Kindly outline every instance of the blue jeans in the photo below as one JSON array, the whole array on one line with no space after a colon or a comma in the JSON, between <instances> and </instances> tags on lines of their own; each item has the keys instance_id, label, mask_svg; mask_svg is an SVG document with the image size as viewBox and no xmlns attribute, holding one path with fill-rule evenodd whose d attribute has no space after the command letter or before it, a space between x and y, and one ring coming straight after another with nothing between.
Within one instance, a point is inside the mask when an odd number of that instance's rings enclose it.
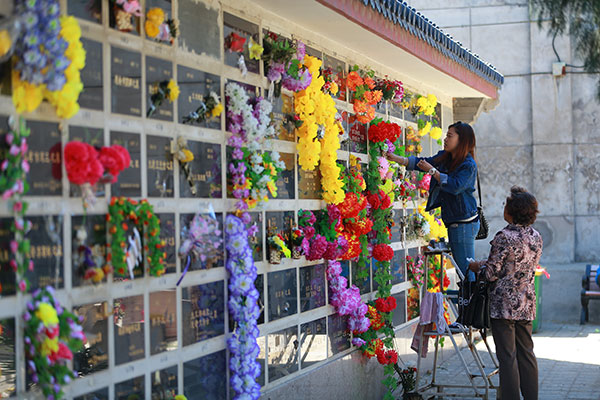
<instances>
[{"instance_id":1,"label":"blue jeans","mask_svg":"<svg viewBox=\"0 0 600 400\"><path fill-rule=\"evenodd\" d=\"M446 228L448 228L448 235L450 248L451 248L453 257L464 276L468 277L468 281L475 281L476 278L474 273L468 269L469 263L466 258L474 258L475 250L475 238L479 230L480 224L479 220L474 222L459 224L452 224Z\"/></svg>"}]
</instances>

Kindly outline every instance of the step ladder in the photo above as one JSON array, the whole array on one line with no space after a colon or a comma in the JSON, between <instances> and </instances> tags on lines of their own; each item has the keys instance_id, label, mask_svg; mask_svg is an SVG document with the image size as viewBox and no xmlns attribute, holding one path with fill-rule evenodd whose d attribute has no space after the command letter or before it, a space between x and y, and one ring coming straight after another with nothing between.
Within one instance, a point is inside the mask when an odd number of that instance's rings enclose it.
<instances>
[{"instance_id":1,"label":"step ladder","mask_svg":"<svg viewBox=\"0 0 600 400\"><path fill-rule=\"evenodd\" d=\"M429 337L435 336L435 345L433 367L431 381L422 386L419 386L422 373L421 368L421 356L418 354L416 382L417 392L421 394L432 389L436 389L436 393L429 395L429 399L449 397L460 398L465 398L465 393L451 393L460 389L472 389L472 397L485 399L489 399L490 391L499 389L493 383L491 377L498 373L498 363L487 341L487 334L485 330L478 330L458 324L458 329L450 329L447 325L445 332L441 334L435 331L424 331L421 336L421 343ZM469 380L469 384L443 383L437 381L438 356L440 336L449 337ZM452 256L449 249L445 246L445 242L437 242L434 247L428 246L425 252L424 275L425 281L421 290L421 299L427 290L428 273L430 256L441 256L441 264L439 281L441 286L440 291L443 295L444 301L448 306L448 310L457 318L458 291L445 291L443 285L445 273L444 264L445 257L453 264L460 279L465 279ZM474 343L476 331L484 343L494 366L486 366L481 357ZM475 363L474 371L470 368L455 339L454 335L462 335Z\"/></svg>"}]
</instances>

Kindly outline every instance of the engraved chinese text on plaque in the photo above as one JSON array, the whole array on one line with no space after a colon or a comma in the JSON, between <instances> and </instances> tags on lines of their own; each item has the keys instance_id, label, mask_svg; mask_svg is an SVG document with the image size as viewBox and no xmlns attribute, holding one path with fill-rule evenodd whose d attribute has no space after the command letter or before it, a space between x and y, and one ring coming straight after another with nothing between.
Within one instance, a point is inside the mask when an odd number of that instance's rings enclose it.
<instances>
[{"instance_id":1,"label":"engraved chinese text on plaque","mask_svg":"<svg viewBox=\"0 0 600 400\"><path fill-rule=\"evenodd\" d=\"M111 110L113 113L137 116L142 116L141 101L141 57L140 53L127 50L117 47L111 46Z\"/></svg>"}]
</instances>

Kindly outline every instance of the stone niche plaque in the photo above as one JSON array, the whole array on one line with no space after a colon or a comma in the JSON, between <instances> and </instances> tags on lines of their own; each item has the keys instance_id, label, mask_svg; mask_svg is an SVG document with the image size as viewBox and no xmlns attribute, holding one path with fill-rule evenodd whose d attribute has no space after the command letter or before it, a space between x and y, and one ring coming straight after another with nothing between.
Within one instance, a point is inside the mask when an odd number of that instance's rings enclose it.
<instances>
[{"instance_id":1,"label":"stone niche plaque","mask_svg":"<svg viewBox=\"0 0 600 400\"><path fill-rule=\"evenodd\" d=\"M350 339L347 332L347 316L340 316L337 314L327 316L328 322L329 352L329 356L337 354L350 348Z\"/></svg>"},{"instance_id":2,"label":"stone niche plaque","mask_svg":"<svg viewBox=\"0 0 600 400\"><path fill-rule=\"evenodd\" d=\"M183 170L181 170L179 175L180 185L180 197L222 198L221 163L221 144L206 143L188 140L188 148L195 156L194 160L188 163L192 183L196 189L196 196L193 195L192 190Z\"/></svg>"},{"instance_id":3,"label":"stone niche plaque","mask_svg":"<svg viewBox=\"0 0 600 400\"><path fill-rule=\"evenodd\" d=\"M285 163L285 167L278 176L276 181L277 191L277 199L295 199L295 185L294 162L295 158L294 154L290 153L280 153L280 159ZM272 198L272 197L269 193L269 197Z\"/></svg>"},{"instance_id":4,"label":"stone niche plaque","mask_svg":"<svg viewBox=\"0 0 600 400\"><path fill-rule=\"evenodd\" d=\"M218 250L214 252L214 256L210 257L207 257L206 261L202 262L201 260L194 260L190 266L190 270L215 268L224 266L224 258L223 241ZM195 214L180 214L180 227L188 227L193 219ZM214 213L218 223L220 231L223 232L223 213ZM181 269L184 270L187 260L182 258L181 262L182 264ZM209 217L209 214L201 214L204 218Z\"/></svg>"},{"instance_id":5,"label":"stone niche plaque","mask_svg":"<svg viewBox=\"0 0 600 400\"><path fill-rule=\"evenodd\" d=\"M184 394L188 399L221 400L227 398L226 351L222 350L184 363L183 368L184 374L183 378L184 386Z\"/></svg>"},{"instance_id":6,"label":"stone niche plaque","mask_svg":"<svg viewBox=\"0 0 600 400\"><path fill-rule=\"evenodd\" d=\"M78 0L67 0L67 6L68 14L87 21L98 23L100 23L102 19L102 4L100 1ZM90 61L89 60L86 53L86 61Z\"/></svg>"},{"instance_id":7,"label":"stone niche plaque","mask_svg":"<svg viewBox=\"0 0 600 400\"><path fill-rule=\"evenodd\" d=\"M115 400L125 400L140 399L140 400L145 398L145 384L144 375L128 380L115 384L114 394Z\"/></svg>"},{"instance_id":8,"label":"stone niche plaque","mask_svg":"<svg viewBox=\"0 0 600 400\"><path fill-rule=\"evenodd\" d=\"M392 322L395 328L396 327L406 322L406 310L405 306L406 300L406 292L401 292L392 296L396 299L397 306L393 313Z\"/></svg>"},{"instance_id":9,"label":"stone niche plaque","mask_svg":"<svg viewBox=\"0 0 600 400\"><path fill-rule=\"evenodd\" d=\"M321 175L318 164L313 171L309 171L302 169L298 164L298 199L321 199L322 194L321 183Z\"/></svg>"},{"instance_id":10,"label":"stone niche plaque","mask_svg":"<svg viewBox=\"0 0 600 400\"><path fill-rule=\"evenodd\" d=\"M152 399L170 399L175 397L178 392L178 368L175 364L174 366L151 372Z\"/></svg>"},{"instance_id":11,"label":"stone niche plaque","mask_svg":"<svg viewBox=\"0 0 600 400\"><path fill-rule=\"evenodd\" d=\"M327 358L327 347L328 339L326 331L326 318L324 317L301 325L300 333L301 351L301 368L305 368Z\"/></svg>"},{"instance_id":12,"label":"stone niche plaque","mask_svg":"<svg viewBox=\"0 0 600 400\"><path fill-rule=\"evenodd\" d=\"M150 108L151 100L151 96L155 94L158 90L158 84L162 81L167 81L173 78L173 67L170 61L150 56L146 56L146 82L147 108ZM160 106L157 106L156 109L150 118L165 121L173 121L174 114L173 105L168 99L165 99Z\"/></svg>"},{"instance_id":13,"label":"stone niche plaque","mask_svg":"<svg viewBox=\"0 0 600 400\"><path fill-rule=\"evenodd\" d=\"M219 76L202 71L179 65L178 66L178 85L180 89L180 94L178 98L178 116L177 121L182 124L184 119L192 112L196 112L200 105L206 100L206 96L209 96L211 91L214 91L220 98L222 102L220 80ZM222 114L218 117L211 117L199 125L194 123L194 125L215 129L221 129L221 122Z\"/></svg>"},{"instance_id":14,"label":"stone niche plaque","mask_svg":"<svg viewBox=\"0 0 600 400\"><path fill-rule=\"evenodd\" d=\"M259 41L258 36L259 30L258 25L255 24L233 15L225 12L223 14L223 32L225 40L232 32L247 39L244 48L246 49L251 37L257 42ZM224 50L225 60L225 64L232 67L238 68L238 61L240 54L232 52L225 48ZM245 63L249 72L255 73L259 73L259 61L250 59L247 55L247 50L245 50Z\"/></svg>"},{"instance_id":15,"label":"stone niche plaque","mask_svg":"<svg viewBox=\"0 0 600 400\"><path fill-rule=\"evenodd\" d=\"M120 173L117 182L111 185L111 196L141 197L141 171L140 167L141 159L141 154L140 135L137 133L132 133L116 131L110 131L110 141L111 145L117 144L127 148L131 158L130 166Z\"/></svg>"},{"instance_id":16,"label":"stone niche plaque","mask_svg":"<svg viewBox=\"0 0 600 400\"><path fill-rule=\"evenodd\" d=\"M61 145L61 135L58 124L49 122L35 121L27 120L26 124L30 131L30 136L26 139L29 149L26 154L26 158L30 165L30 170L26 177L30 187L28 196L62 196L62 165L61 156L62 152Z\"/></svg>"},{"instance_id":17,"label":"stone niche plaque","mask_svg":"<svg viewBox=\"0 0 600 400\"><path fill-rule=\"evenodd\" d=\"M269 382L272 382L298 370L298 337L297 326L293 326L273 333L268 335L268 360Z\"/></svg>"},{"instance_id":18,"label":"stone niche plaque","mask_svg":"<svg viewBox=\"0 0 600 400\"><path fill-rule=\"evenodd\" d=\"M259 262L264 260L263 253L264 242L263 227L262 221L263 221L263 212L249 212L251 219L251 224L257 225L258 231L254 236L249 239L253 252L253 257L255 262Z\"/></svg>"},{"instance_id":19,"label":"stone niche plaque","mask_svg":"<svg viewBox=\"0 0 600 400\"><path fill-rule=\"evenodd\" d=\"M351 114L348 117L348 130L350 142L349 143L350 151L360 153L367 153L367 126L357 120L355 115Z\"/></svg>"},{"instance_id":20,"label":"stone niche plaque","mask_svg":"<svg viewBox=\"0 0 600 400\"><path fill-rule=\"evenodd\" d=\"M115 364L118 365L144 358L145 354L144 345L145 341L144 336L144 300L142 295L114 299L113 306L114 337L115 343Z\"/></svg>"},{"instance_id":21,"label":"stone niche plaque","mask_svg":"<svg viewBox=\"0 0 600 400\"><path fill-rule=\"evenodd\" d=\"M7 296L16 294L16 275L12 268L9 265L12 255L10 248L10 243L14 236L11 231L11 227L14 219L6 217L8 218L0 218L0 280L1 288L0 295Z\"/></svg>"},{"instance_id":22,"label":"stone niche plaque","mask_svg":"<svg viewBox=\"0 0 600 400\"><path fill-rule=\"evenodd\" d=\"M30 250L29 257L34 261L34 271L27 271L25 275L29 280L30 286L32 290L50 285L56 288L60 288L64 287L63 254L63 215L52 216L44 216L28 217L27 219L32 222L32 227L26 237L30 239Z\"/></svg>"},{"instance_id":23,"label":"stone niche plaque","mask_svg":"<svg viewBox=\"0 0 600 400\"><path fill-rule=\"evenodd\" d=\"M119 48L111 45L111 109L112 113L136 116L142 116L141 101L141 57L140 53Z\"/></svg>"},{"instance_id":24,"label":"stone niche plaque","mask_svg":"<svg viewBox=\"0 0 600 400\"><path fill-rule=\"evenodd\" d=\"M343 101L346 101L346 68L344 62L332 56L325 55L323 64L325 69L328 69L331 74L332 79L338 86L339 90L336 98Z\"/></svg>"},{"instance_id":25,"label":"stone niche plaque","mask_svg":"<svg viewBox=\"0 0 600 400\"><path fill-rule=\"evenodd\" d=\"M149 135L146 137L147 163L147 179L148 197L173 197L174 193L174 175L173 168L174 164L173 157L170 151L170 145L171 139L166 137Z\"/></svg>"},{"instance_id":26,"label":"stone niche plaque","mask_svg":"<svg viewBox=\"0 0 600 400\"><path fill-rule=\"evenodd\" d=\"M300 276L300 311L303 312L316 308L324 306L326 304L325 291L325 268L324 264L317 264L319 265L308 266L300 268L299 272Z\"/></svg>"},{"instance_id":27,"label":"stone niche plaque","mask_svg":"<svg viewBox=\"0 0 600 400\"><path fill-rule=\"evenodd\" d=\"M149 318L150 322L150 351L151 355L157 354L161 352L175 350L178 345L177 337L176 296L176 290L168 290L150 293L149 297L150 303L150 314Z\"/></svg>"},{"instance_id":28,"label":"stone niche plaque","mask_svg":"<svg viewBox=\"0 0 600 400\"><path fill-rule=\"evenodd\" d=\"M271 230L278 233L282 233L283 237L289 236L291 229L294 224L294 211L269 211L265 213L266 217L266 227L267 231Z\"/></svg>"},{"instance_id":29,"label":"stone niche plaque","mask_svg":"<svg viewBox=\"0 0 600 400\"><path fill-rule=\"evenodd\" d=\"M161 228L160 237L165 243L163 250L166 254L165 265L166 268L165 273L176 273L176 254L175 229L175 214L171 213L157 213L156 215L159 219Z\"/></svg>"},{"instance_id":30,"label":"stone niche plaque","mask_svg":"<svg viewBox=\"0 0 600 400\"><path fill-rule=\"evenodd\" d=\"M398 250L394 252L394 255L391 262L392 285L398 284L406 281L405 266L405 261L406 259L404 250Z\"/></svg>"},{"instance_id":31,"label":"stone niche plaque","mask_svg":"<svg viewBox=\"0 0 600 400\"><path fill-rule=\"evenodd\" d=\"M361 294L369 293L371 291L370 286L371 286L370 269L370 263L367 259L366 265L364 267L367 271L367 276L361 279L357 277L358 273L359 273L360 269L357 262L352 262L352 283L359 288Z\"/></svg>"},{"instance_id":32,"label":"stone niche plaque","mask_svg":"<svg viewBox=\"0 0 600 400\"><path fill-rule=\"evenodd\" d=\"M109 398L108 387L105 387L85 394L81 396L75 397L74 396L74 400L108 400Z\"/></svg>"},{"instance_id":33,"label":"stone niche plaque","mask_svg":"<svg viewBox=\"0 0 600 400\"><path fill-rule=\"evenodd\" d=\"M6 398L16 395L16 379L17 375L16 368L16 354L15 331L15 318L7 318L5 319L0 319L0 367L2 371L2 375L0 375L0 388L2 391L2 395Z\"/></svg>"},{"instance_id":34,"label":"stone niche plaque","mask_svg":"<svg viewBox=\"0 0 600 400\"><path fill-rule=\"evenodd\" d=\"M183 346L185 346L220 335L224 334L224 309L225 305L224 290L224 281L218 281L210 283L183 288L182 294L183 342Z\"/></svg>"},{"instance_id":35,"label":"stone niche plaque","mask_svg":"<svg viewBox=\"0 0 600 400\"><path fill-rule=\"evenodd\" d=\"M87 268L84 264L84 249L79 247L82 246L77 239L77 233L80 228L83 228L87 234L85 245L90 248L92 255L92 259L98 268L102 268L106 259L106 219L105 215L89 215L85 216L72 216L72 237L71 241L72 257L72 283L74 287L85 285L92 285L91 280L84 280L85 273ZM106 282L106 275L102 281Z\"/></svg>"},{"instance_id":36,"label":"stone niche plaque","mask_svg":"<svg viewBox=\"0 0 600 400\"><path fill-rule=\"evenodd\" d=\"M287 120L294 115L294 101L292 96L282 93L280 97L273 99L273 111L272 118L275 129L279 134L278 138L281 140L296 142L295 126Z\"/></svg>"},{"instance_id":37,"label":"stone niche plaque","mask_svg":"<svg viewBox=\"0 0 600 400\"><path fill-rule=\"evenodd\" d=\"M81 38L82 43L86 53L86 61L85 66L81 71L81 80L84 87L79 97L79 104L81 108L86 108L96 110L103 110L104 106L103 83L103 47L102 43L85 38Z\"/></svg>"},{"instance_id":38,"label":"stone niche plaque","mask_svg":"<svg viewBox=\"0 0 600 400\"><path fill-rule=\"evenodd\" d=\"M87 143L97 148L101 148L104 144L104 128L94 128L92 127L69 125L69 141L78 141ZM81 197L82 193L80 185L70 184L69 182L69 193L71 197ZM105 195L105 184L95 184L92 188L97 198L104 197Z\"/></svg>"},{"instance_id":39,"label":"stone niche plaque","mask_svg":"<svg viewBox=\"0 0 600 400\"><path fill-rule=\"evenodd\" d=\"M296 268L286 270L268 273L268 294L269 304L268 321L270 322L287 316L296 314L298 309L297 298Z\"/></svg>"},{"instance_id":40,"label":"stone niche plaque","mask_svg":"<svg viewBox=\"0 0 600 400\"><path fill-rule=\"evenodd\" d=\"M74 354L73 360L74 370L78 372L79 377L87 376L93 373L107 369L109 365L108 336L109 310L107 302L102 303L82 305L74 308L73 310L76 315L83 317L82 327L86 338L84 345L81 350Z\"/></svg>"},{"instance_id":41,"label":"stone niche plaque","mask_svg":"<svg viewBox=\"0 0 600 400\"><path fill-rule=\"evenodd\" d=\"M220 15L220 7L216 6L212 6L196 0L178 0L179 37L178 41L180 48L187 52L198 54L205 54L220 60L221 51L220 38L220 28L218 23Z\"/></svg>"}]
</instances>

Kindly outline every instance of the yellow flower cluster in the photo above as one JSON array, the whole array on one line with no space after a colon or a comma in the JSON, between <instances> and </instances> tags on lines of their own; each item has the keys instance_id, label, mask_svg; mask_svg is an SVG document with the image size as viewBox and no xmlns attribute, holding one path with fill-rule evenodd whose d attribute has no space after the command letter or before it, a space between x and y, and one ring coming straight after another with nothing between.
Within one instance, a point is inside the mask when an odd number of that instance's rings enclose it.
<instances>
[{"instance_id":1,"label":"yellow flower cluster","mask_svg":"<svg viewBox=\"0 0 600 400\"><path fill-rule=\"evenodd\" d=\"M179 87L176 82L172 79L168 82L167 88L168 90L168 98L171 103L175 101L178 97L180 93L180 91Z\"/></svg>"},{"instance_id":2,"label":"yellow flower cluster","mask_svg":"<svg viewBox=\"0 0 600 400\"><path fill-rule=\"evenodd\" d=\"M78 98L80 93L83 89L83 85L80 78L80 70L84 68L85 62L86 54L80 39L81 35L81 31L77 20L71 16L62 16L60 19L61 27L60 36L68 43L68 47L64 55L70 60L70 64L65 71L66 82L61 90L57 91L50 91L46 89L45 85L33 85L20 79L18 72L13 72L12 78L13 84L13 102L18 113L34 111L40 104L44 97L56 108L57 117L68 119L75 115L79 110Z\"/></svg>"},{"instance_id":3,"label":"yellow flower cluster","mask_svg":"<svg viewBox=\"0 0 600 400\"><path fill-rule=\"evenodd\" d=\"M428 212L425 211L425 206L423 205L418 208L418 212L423 216L428 223L430 228L430 232L429 235L430 239L439 239L448 237L447 229L443 223L440 218L437 219L432 215Z\"/></svg>"},{"instance_id":4,"label":"yellow flower cluster","mask_svg":"<svg viewBox=\"0 0 600 400\"><path fill-rule=\"evenodd\" d=\"M222 112L224 108L222 104L223 103L219 103L212 109L211 114L212 117L216 117L220 115Z\"/></svg>"},{"instance_id":5,"label":"yellow flower cluster","mask_svg":"<svg viewBox=\"0 0 600 400\"><path fill-rule=\"evenodd\" d=\"M2 57L6 55L11 48L12 46L12 40L10 35L8 31L6 29L0 31L0 57Z\"/></svg>"},{"instance_id":6,"label":"yellow flower cluster","mask_svg":"<svg viewBox=\"0 0 600 400\"><path fill-rule=\"evenodd\" d=\"M427 135L431 130L432 129L432 125L431 122L427 122L425 126L421 129L418 131L418 135L422 137L423 136Z\"/></svg>"},{"instance_id":7,"label":"yellow flower cluster","mask_svg":"<svg viewBox=\"0 0 600 400\"><path fill-rule=\"evenodd\" d=\"M149 10L146 15L146 20L144 25L146 34L149 37L154 38L158 35L160 31L160 27L163 23L165 19L165 12L160 8L156 7Z\"/></svg>"},{"instance_id":8,"label":"yellow flower cluster","mask_svg":"<svg viewBox=\"0 0 600 400\"><path fill-rule=\"evenodd\" d=\"M56 310L52 305L46 302L40 302L38 309L35 314L42 322L46 327L50 327L58 324L59 322Z\"/></svg>"},{"instance_id":9,"label":"yellow flower cluster","mask_svg":"<svg viewBox=\"0 0 600 400\"><path fill-rule=\"evenodd\" d=\"M428 116L433 115L438 102L436 96L430 93L427 97L423 96L419 97L417 101L417 106L419 107L419 111Z\"/></svg>"},{"instance_id":10,"label":"yellow flower cluster","mask_svg":"<svg viewBox=\"0 0 600 400\"><path fill-rule=\"evenodd\" d=\"M299 164L305 170L314 170L320 159L321 182L323 191L323 199L329 204L338 204L344 200L343 182L340 178L340 169L337 163L337 151L340 147L339 138L340 128L334 117L337 112L333 98L321 90L325 82L319 71L323 61L311 56L305 56L304 63L313 77L311 83L305 90L294 93L294 102L295 110L303 124L296 130L299 140L297 147L299 156ZM323 129L324 133L321 139L317 137L319 129Z\"/></svg>"},{"instance_id":11,"label":"yellow flower cluster","mask_svg":"<svg viewBox=\"0 0 600 400\"><path fill-rule=\"evenodd\" d=\"M430 132L430 135L433 140L438 140L441 138L442 134L442 129L439 127L433 127Z\"/></svg>"}]
</instances>

